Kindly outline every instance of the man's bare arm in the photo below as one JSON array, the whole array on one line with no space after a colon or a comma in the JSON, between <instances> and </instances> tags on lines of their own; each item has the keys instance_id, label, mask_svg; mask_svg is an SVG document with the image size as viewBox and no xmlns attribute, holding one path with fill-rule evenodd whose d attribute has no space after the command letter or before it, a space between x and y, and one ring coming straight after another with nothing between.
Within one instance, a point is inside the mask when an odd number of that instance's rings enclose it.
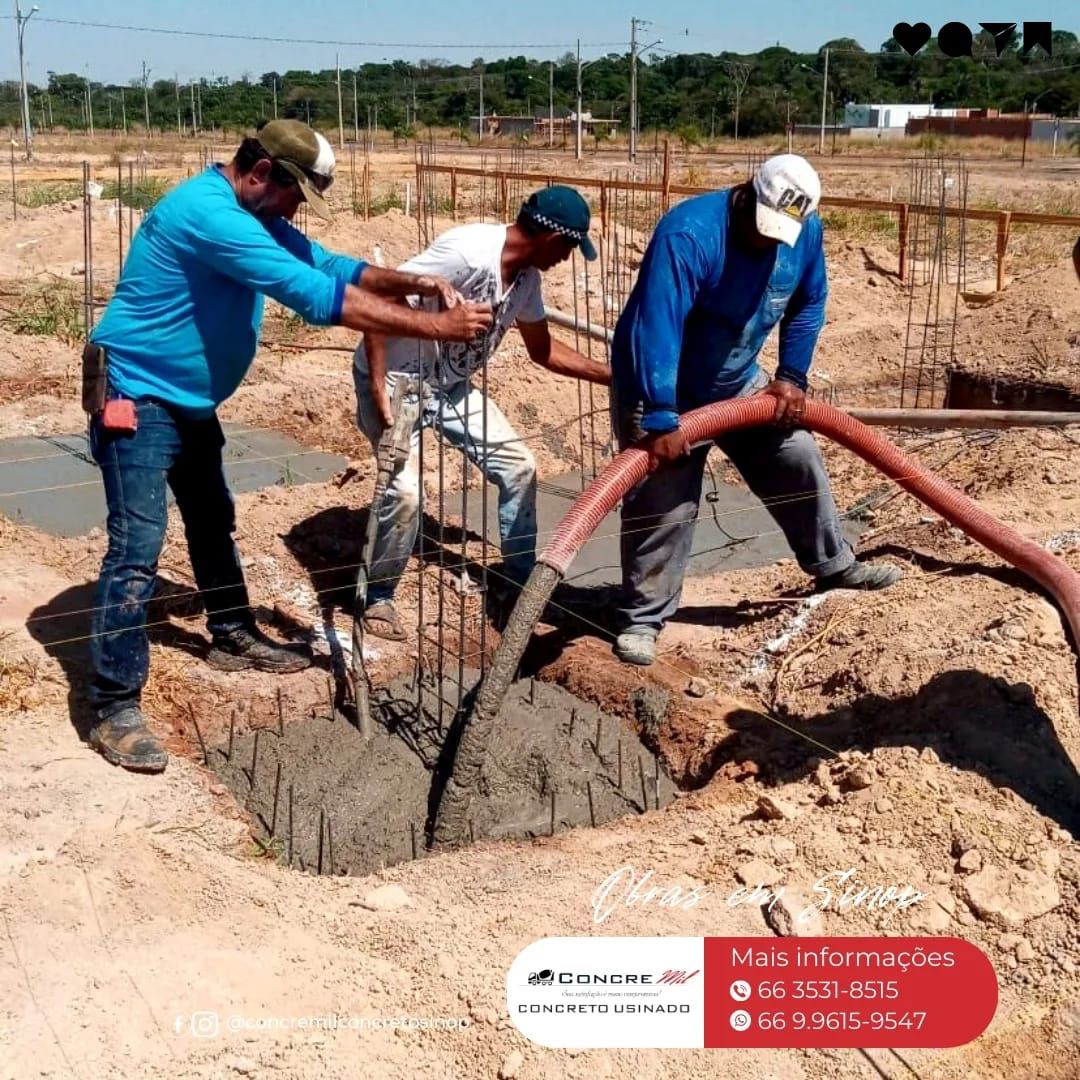
<instances>
[{"instance_id":1,"label":"man's bare arm","mask_svg":"<svg viewBox=\"0 0 1080 1080\"><path fill-rule=\"evenodd\" d=\"M413 309L384 298L364 288L346 285L340 323L357 331L379 333L394 336L440 340L469 341L492 326L491 304L460 303L449 309L435 313Z\"/></svg>"},{"instance_id":2,"label":"man's bare arm","mask_svg":"<svg viewBox=\"0 0 1080 1080\"><path fill-rule=\"evenodd\" d=\"M386 297L402 297L416 295L427 297L439 297L444 308L450 308L456 306L463 299L446 278L435 275L417 274L378 267L368 264L363 269L359 283L364 288Z\"/></svg>"},{"instance_id":3,"label":"man's bare arm","mask_svg":"<svg viewBox=\"0 0 1080 1080\"><path fill-rule=\"evenodd\" d=\"M580 379L602 385L610 385L610 368L606 365L590 359L551 337L547 321L541 320L537 322L517 322L516 326L521 335L531 360L557 374Z\"/></svg>"}]
</instances>

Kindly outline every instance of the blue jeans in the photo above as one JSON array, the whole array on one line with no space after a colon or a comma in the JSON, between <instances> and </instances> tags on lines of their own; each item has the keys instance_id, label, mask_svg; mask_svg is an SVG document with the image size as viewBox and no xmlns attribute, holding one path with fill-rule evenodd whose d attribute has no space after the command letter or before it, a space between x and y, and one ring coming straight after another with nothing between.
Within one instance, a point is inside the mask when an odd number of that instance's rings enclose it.
<instances>
[{"instance_id":1,"label":"blue jeans","mask_svg":"<svg viewBox=\"0 0 1080 1080\"><path fill-rule=\"evenodd\" d=\"M136 401L137 430L133 435L106 431L96 415L90 422L90 450L101 469L108 509L107 526L109 542L98 584L92 620L91 655L93 674L88 697L102 719L137 703L148 675L147 603L151 599L167 523L166 483L172 490L184 524L194 576L205 603L210 632L219 633L253 625L254 620L232 534L235 527L234 505L222 468L223 431L215 415L206 420L191 420L151 400Z\"/></svg>"},{"instance_id":2,"label":"blue jeans","mask_svg":"<svg viewBox=\"0 0 1080 1080\"><path fill-rule=\"evenodd\" d=\"M527 579L534 565L537 528L536 496L536 470L534 457L493 401L488 399L485 433L483 395L465 380L440 388L425 382L423 406L413 432L408 462L393 477L379 510L375 547L369 572L368 605L391 599L413 551L419 527L419 444L424 427L439 427L448 443L462 450L497 488L499 526L505 575L520 584ZM358 402L357 425L376 448L383 426L372 399L368 369L357 362L353 370ZM392 398L395 373L387 374L388 393Z\"/></svg>"}]
</instances>

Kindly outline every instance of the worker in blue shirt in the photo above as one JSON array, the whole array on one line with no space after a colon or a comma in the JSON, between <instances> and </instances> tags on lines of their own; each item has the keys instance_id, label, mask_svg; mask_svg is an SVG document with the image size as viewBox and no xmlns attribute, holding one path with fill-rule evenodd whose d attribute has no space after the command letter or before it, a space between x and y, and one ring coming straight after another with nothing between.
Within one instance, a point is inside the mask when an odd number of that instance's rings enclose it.
<instances>
[{"instance_id":1,"label":"worker in blue shirt","mask_svg":"<svg viewBox=\"0 0 1080 1080\"><path fill-rule=\"evenodd\" d=\"M146 614L167 524L166 485L172 490L184 524L194 576L205 604L212 641L207 661L222 670L298 671L311 663L306 651L277 643L257 629L234 541L234 507L222 468L223 435L215 410L240 384L255 357L266 294L313 323L422 338L468 341L491 326L490 306L466 304L445 279L386 270L323 249L289 224L302 201L322 217L330 216L323 195L333 180L334 155L326 139L298 120L274 120L243 141L234 158L183 183L155 206L133 239L117 288L84 353L84 407L90 415L90 446L102 472L108 508L108 541L92 616L90 702L96 714L89 741L110 762L137 771L158 772L166 767L167 753L140 710L140 695L148 674ZM413 295L440 297L442 310L416 310L393 299Z\"/></svg>"},{"instance_id":2,"label":"worker in blue shirt","mask_svg":"<svg viewBox=\"0 0 1080 1080\"><path fill-rule=\"evenodd\" d=\"M622 627L614 651L625 663L652 664L660 629L676 610L690 553L709 444L690 448L677 423L681 412L718 401L761 392L775 398L774 426L745 429L715 440L778 523L804 571L816 578L818 589L887 587L901 576L897 567L859 563L843 536L822 459L811 433L796 426L804 410L808 371L824 317L827 288L821 224L816 211L820 197L820 179L805 158L788 154L767 159L746 184L683 201L660 220L646 253L634 288L616 327L612 355L612 417L620 446L639 445L650 452L650 475L625 498L622 510ZM759 354L775 324L779 323L779 365L771 381L759 366Z\"/></svg>"}]
</instances>

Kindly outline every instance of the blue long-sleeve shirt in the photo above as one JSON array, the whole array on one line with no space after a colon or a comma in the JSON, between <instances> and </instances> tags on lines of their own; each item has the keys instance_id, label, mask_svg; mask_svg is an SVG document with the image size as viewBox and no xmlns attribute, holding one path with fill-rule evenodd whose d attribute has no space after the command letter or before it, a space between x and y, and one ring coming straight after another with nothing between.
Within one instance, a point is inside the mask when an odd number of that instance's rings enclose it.
<instances>
[{"instance_id":1,"label":"blue long-sleeve shirt","mask_svg":"<svg viewBox=\"0 0 1080 1080\"><path fill-rule=\"evenodd\" d=\"M730 190L694 197L676 206L660 220L650 242L635 285L615 329L612 353L613 382L620 399L643 403L642 429L652 432L673 431L682 411L736 395L758 372L757 356L776 322L780 323L778 376L805 388L816 341L823 325L827 288L821 225L816 213L806 220L794 248L781 245L763 252L746 252L728 240Z\"/></svg>"},{"instance_id":2,"label":"blue long-sleeve shirt","mask_svg":"<svg viewBox=\"0 0 1080 1080\"><path fill-rule=\"evenodd\" d=\"M241 207L228 180L215 165L187 181L163 198L149 213L133 239L117 288L90 340L107 349L110 385L123 397L158 399L196 417L205 417L236 390L255 358L266 295L301 314L310 324L329 325L340 321L346 283L358 283L366 262L326 251L281 218L265 223Z\"/></svg>"}]
</instances>

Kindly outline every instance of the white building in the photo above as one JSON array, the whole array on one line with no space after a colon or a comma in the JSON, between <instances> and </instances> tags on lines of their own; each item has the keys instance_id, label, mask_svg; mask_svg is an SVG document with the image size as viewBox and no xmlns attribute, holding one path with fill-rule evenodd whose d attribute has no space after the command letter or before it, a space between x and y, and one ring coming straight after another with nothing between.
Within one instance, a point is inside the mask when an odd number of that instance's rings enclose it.
<instances>
[{"instance_id":1,"label":"white building","mask_svg":"<svg viewBox=\"0 0 1080 1080\"><path fill-rule=\"evenodd\" d=\"M845 105L844 116L844 125L850 128L898 129L903 130L909 119L936 116L948 117L960 114L965 110L951 109L935 109L929 104L863 104L851 103Z\"/></svg>"}]
</instances>

